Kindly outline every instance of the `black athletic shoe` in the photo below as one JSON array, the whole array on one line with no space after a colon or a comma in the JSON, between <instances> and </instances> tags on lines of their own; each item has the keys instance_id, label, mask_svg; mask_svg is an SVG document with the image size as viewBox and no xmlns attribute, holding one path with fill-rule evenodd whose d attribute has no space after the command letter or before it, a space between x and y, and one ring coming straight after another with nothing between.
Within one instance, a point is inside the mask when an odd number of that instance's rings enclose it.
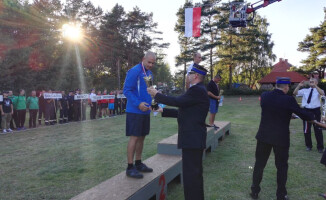
<instances>
[{"instance_id":1,"label":"black athletic shoe","mask_svg":"<svg viewBox=\"0 0 326 200\"><path fill-rule=\"evenodd\" d=\"M286 195L283 197L277 197L277 200L290 200L290 198Z\"/></svg>"},{"instance_id":2,"label":"black athletic shoe","mask_svg":"<svg viewBox=\"0 0 326 200\"><path fill-rule=\"evenodd\" d=\"M258 193L255 193L251 192L250 195L252 199L258 199Z\"/></svg>"},{"instance_id":3,"label":"black athletic shoe","mask_svg":"<svg viewBox=\"0 0 326 200\"><path fill-rule=\"evenodd\" d=\"M128 170L128 168L126 171L126 175L129 177L139 179L143 178L143 175L140 173L139 172L135 167L132 167L132 168Z\"/></svg>"},{"instance_id":4,"label":"black athletic shoe","mask_svg":"<svg viewBox=\"0 0 326 200\"><path fill-rule=\"evenodd\" d=\"M318 149L319 154L320 153L323 153L323 149Z\"/></svg>"},{"instance_id":5,"label":"black athletic shoe","mask_svg":"<svg viewBox=\"0 0 326 200\"><path fill-rule=\"evenodd\" d=\"M306 151L311 151L313 149L309 147L308 148L307 146Z\"/></svg>"},{"instance_id":6,"label":"black athletic shoe","mask_svg":"<svg viewBox=\"0 0 326 200\"><path fill-rule=\"evenodd\" d=\"M148 167L143 163L142 163L138 165L136 165L136 169L141 172L153 172L153 169Z\"/></svg>"},{"instance_id":7,"label":"black athletic shoe","mask_svg":"<svg viewBox=\"0 0 326 200\"><path fill-rule=\"evenodd\" d=\"M218 130L220 128L214 124L213 126L215 130Z\"/></svg>"}]
</instances>

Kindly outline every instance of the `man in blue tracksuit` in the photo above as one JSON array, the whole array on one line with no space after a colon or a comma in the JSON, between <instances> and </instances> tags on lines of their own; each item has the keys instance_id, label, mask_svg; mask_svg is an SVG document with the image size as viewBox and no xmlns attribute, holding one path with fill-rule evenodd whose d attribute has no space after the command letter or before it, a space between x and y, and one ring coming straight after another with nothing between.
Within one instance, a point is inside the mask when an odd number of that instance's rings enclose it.
<instances>
[{"instance_id":1,"label":"man in blue tracksuit","mask_svg":"<svg viewBox=\"0 0 326 200\"><path fill-rule=\"evenodd\" d=\"M147 52L144 57L141 63L138 64L129 70L125 80L123 92L127 99L126 115L126 136L129 136L129 140L127 148L127 152L128 166L126 170L126 175L133 178L143 178L143 175L139 172L152 172L153 170L141 162L142 153L145 136L149 134L150 126L150 114L151 110L150 105L152 100L151 96L147 92L147 86L144 77L153 77L151 70L154 65L156 60L156 55L152 52ZM135 156L135 166L133 163Z\"/></svg>"}]
</instances>

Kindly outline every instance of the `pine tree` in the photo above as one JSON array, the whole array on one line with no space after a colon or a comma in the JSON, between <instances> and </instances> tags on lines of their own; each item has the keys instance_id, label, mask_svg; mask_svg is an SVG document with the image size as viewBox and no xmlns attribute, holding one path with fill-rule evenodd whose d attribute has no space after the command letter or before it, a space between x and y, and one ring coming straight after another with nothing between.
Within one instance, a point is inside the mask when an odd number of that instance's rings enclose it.
<instances>
[{"instance_id":1,"label":"pine tree","mask_svg":"<svg viewBox=\"0 0 326 200\"><path fill-rule=\"evenodd\" d=\"M298 51L305 52L309 54L307 58L301 61L304 65L303 64L302 68L307 71L310 72L317 70L319 74L319 78L323 78L325 74L326 64L326 8L324 8L325 17L324 20L318 27L310 28L310 34L306 36L304 40L303 41L299 43L299 46Z\"/></svg>"}]
</instances>

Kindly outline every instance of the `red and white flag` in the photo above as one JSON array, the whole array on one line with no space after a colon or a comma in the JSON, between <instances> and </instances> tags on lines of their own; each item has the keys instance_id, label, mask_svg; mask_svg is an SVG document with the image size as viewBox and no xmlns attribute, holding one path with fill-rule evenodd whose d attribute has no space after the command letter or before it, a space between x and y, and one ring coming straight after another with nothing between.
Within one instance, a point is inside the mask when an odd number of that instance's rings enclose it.
<instances>
[{"instance_id":1,"label":"red and white flag","mask_svg":"<svg viewBox=\"0 0 326 200\"><path fill-rule=\"evenodd\" d=\"M185 11L185 37L200 37L200 27L201 11L201 7L197 7L193 8L186 8Z\"/></svg>"}]
</instances>

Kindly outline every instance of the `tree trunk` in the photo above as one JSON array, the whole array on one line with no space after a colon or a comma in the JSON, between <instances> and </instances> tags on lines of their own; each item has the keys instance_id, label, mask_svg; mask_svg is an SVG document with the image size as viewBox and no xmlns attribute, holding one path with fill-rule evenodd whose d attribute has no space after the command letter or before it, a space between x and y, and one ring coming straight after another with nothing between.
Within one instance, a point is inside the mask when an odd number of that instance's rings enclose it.
<instances>
[{"instance_id":1,"label":"tree trunk","mask_svg":"<svg viewBox=\"0 0 326 200\"><path fill-rule=\"evenodd\" d=\"M117 64L117 76L118 76L117 78L118 90L120 90L121 81L120 83L121 80L120 79L120 69L121 71L120 66L120 60L118 57Z\"/></svg>"},{"instance_id":2,"label":"tree trunk","mask_svg":"<svg viewBox=\"0 0 326 200\"><path fill-rule=\"evenodd\" d=\"M184 54L184 66L183 81L183 91L186 91L186 78L187 68L186 63L187 65L186 59L187 61L186 57L187 57L185 53ZM185 44L185 48L184 52L188 51L187 50L188 40L186 37Z\"/></svg>"},{"instance_id":3,"label":"tree trunk","mask_svg":"<svg viewBox=\"0 0 326 200\"><path fill-rule=\"evenodd\" d=\"M252 74L252 67L253 63L251 59L250 65L249 78L249 85L248 83L249 87L251 86Z\"/></svg>"},{"instance_id":4,"label":"tree trunk","mask_svg":"<svg viewBox=\"0 0 326 200\"><path fill-rule=\"evenodd\" d=\"M213 55L213 51L211 47L210 49L210 72L211 76L210 74L211 78L212 81L213 78L213 63L212 59Z\"/></svg>"},{"instance_id":5,"label":"tree trunk","mask_svg":"<svg viewBox=\"0 0 326 200\"><path fill-rule=\"evenodd\" d=\"M229 89L232 88L232 36L231 34L230 41L230 52L231 58L229 68L229 86L228 87Z\"/></svg>"}]
</instances>

